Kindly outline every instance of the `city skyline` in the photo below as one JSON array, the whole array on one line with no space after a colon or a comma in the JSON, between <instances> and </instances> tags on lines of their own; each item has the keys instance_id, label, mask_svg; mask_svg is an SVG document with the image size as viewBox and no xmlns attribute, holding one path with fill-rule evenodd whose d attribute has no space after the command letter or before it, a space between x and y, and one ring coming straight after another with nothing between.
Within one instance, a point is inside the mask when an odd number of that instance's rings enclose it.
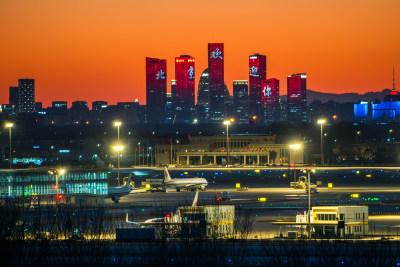
<instances>
[{"instance_id":1,"label":"city skyline","mask_svg":"<svg viewBox=\"0 0 400 267\"><path fill-rule=\"evenodd\" d=\"M69 103L80 100L89 102L106 99L110 104L123 101L133 101L137 98L141 104L146 104L146 90L145 57L166 58L169 71L167 79L167 92L170 92L170 80L174 80L174 59L180 55L189 54L196 58L195 91L196 96L201 73L207 66L207 43L218 42L225 44L225 81L232 96L233 80L248 80L248 57L256 52L267 56L268 78L274 77L281 81L280 87L282 93L286 91L286 77L294 73L308 73L307 88L318 92L334 93L379 91L392 87L392 68L395 67L398 80L400 38L395 34L399 24L396 12L400 7L399 1L371 2L352 1L343 8L343 4L335 1L305 3L293 0L286 3L259 1L249 4L221 1L201 3L187 3L182 1L146 3L125 2L117 3L96 2L95 6L87 2L62 1L55 3L50 1L26 2L3 1L0 5L0 22L5 26L0 33L3 42L0 48L1 63L0 77L1 103L8 103L8 91L10 86L16 86L15 81L21 78L33 78L36 83L36 100L49 107L52 101L65 100ZM268 16L252 16L255 5L259 9L269 10ZM152 17L158 19L149 19L147 10L152 10ZM215 15L219 12L214 21L207 16Z\"/></svg>"}]
</instances>

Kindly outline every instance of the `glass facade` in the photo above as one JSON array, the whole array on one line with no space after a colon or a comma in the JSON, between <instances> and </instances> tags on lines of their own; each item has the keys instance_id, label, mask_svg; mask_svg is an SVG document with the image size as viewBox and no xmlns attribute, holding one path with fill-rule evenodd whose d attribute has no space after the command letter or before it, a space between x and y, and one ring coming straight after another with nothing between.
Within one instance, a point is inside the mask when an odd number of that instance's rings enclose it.
<instances>
[{"instance_id":1,"label":"glass facade","mask_svg":"<svg viewBox=\"0 0 400 267\"><path fill-rule=\"evenodd\" d=\"M233 100L235 117L237 122L243 124L248 123L249 121L249 116L248 107L249 103L248 96L248 82L246 81L233 81Z\"/></svg>"},{"instance_id":2,"label":"glass facade","mask_svg":"<svg viewBox=\"0 0 400 267\"><path fill-rule=\"evenodd\" d=\"M264 80L261 83L260 93L261 95L261 117L264 122L271 122L279 119L279 80L275 78Z\"/></svg>"},{"instance_id":3,"label":"glass facade","mask_svg":"<svg viewBox=\"0 0 400 267\"><path fill-rule=\"evenodd\" d=\"M22 170L20 171L0 171L0 197L16 197L38 195L56 195L56 175L52 175L47 171L42 171ZM108 195L108 182L107 173L103 171L97 171L69 171L63 175L57 175L58 181L58 194L80 194L103 195Z\"/></svg>"},{"instance_id":4,"label":"glass facade","mask_svg":"<svg viewBox=\"0 0 400 267\"><path fill-rule=\"evenodd\" d=\"M208 43L208 59L209 79L209 83L210 103L209 110L210 122L221 122L224 118L224 43Z\"/></svg>"},{"instance_id":5,"label":"glass facade","mask_svg":"<svg viewBox=\"0 0 400 267\"><path fill-rule=\"evenodd\" d=\"M266 79L266 55L255 54L250 56L249 57L249 98L250 116L259 116L260 114L261 87L261 81Z\"/></svg>"},{"instance_id":6,"label":"glass facade","mask_svg":"<svg viewBox=\"0 0 400 267\"><path fill-rule=\"evenodd\" d=\"M294 74L287 77L287 94L288 116L288 121L307 121L307 107L306 88L307 76L304 72L299 74Z\"/></svg>"},{"instance_id":7,"label":"glass facade","mask_svg":"<svg viewBox=\"0 0 400 267\"><path fill-rule=\"evenodd\" d=\"M354 118L357 119L367 119L368 117L368 102L362 102L359 104L354 104Z\"/></svg>"},{"instance_id":8,"label":"glass facade","mask_svg":"<svg viewBox=\"0 0 400 267\"><path fill-rule=\"evenodd\" d=\"M33 79L19 79L18 94L18 103L17 110L18 108L18 113L34 113L35 111L35 80Z\"/></svg>"},{"instance_id":9,"label":"glass facade","mask_svg":"<svg viewBox=\"0 0 400 267\"><path fill-rule=\"evenodd\" d=\"M398 117L400 113L400 101L391 101L385 102L387 101L383 101L380 103L376 104L372 104L372 119L375 120L381 119L388 120L386 119L395 120L397 115Z\"/></svg>"},{"instance_id":10,"label":"glass facade","mask_svg":"<svg viewBox=\"0 0 400 267\"><path fill-rule=\"evenodd\" d=\"M165 123L166 115L166 103L167 81L167 69L166 60L154 58L150 58L146 57L146 97L147 115L146 119L147 123Z\"/></svg>"},{"instance_id":11,"label":"glass facade","mask_svg":"<svg viewBox=\"0 0 400 267\"><path fill-rule=\"evenodd\" d=\"M175 77L176 81L175 92L175 113L176 117L175 121L178 123L185 123L192 122L194 113L195 97L195 59L187 55L184 55L179 57L175 58Z\"/></svg>"}]
</instances>

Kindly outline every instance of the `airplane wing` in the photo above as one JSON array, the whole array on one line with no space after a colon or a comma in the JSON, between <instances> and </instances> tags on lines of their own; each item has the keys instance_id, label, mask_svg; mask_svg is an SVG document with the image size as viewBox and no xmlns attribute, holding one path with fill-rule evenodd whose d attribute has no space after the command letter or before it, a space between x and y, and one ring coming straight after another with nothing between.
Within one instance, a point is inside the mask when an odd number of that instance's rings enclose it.
<instances>
[{"instance_id":1,"label":"airplane wing","mask_svg":"<svg viewBox=\"0 0 400 267\"><path fill-rule=\"evenodd\" d=\"M145 193L147 192L146 189L134 189L128 194L132 194Z\"/></svg>"}]
</instances>

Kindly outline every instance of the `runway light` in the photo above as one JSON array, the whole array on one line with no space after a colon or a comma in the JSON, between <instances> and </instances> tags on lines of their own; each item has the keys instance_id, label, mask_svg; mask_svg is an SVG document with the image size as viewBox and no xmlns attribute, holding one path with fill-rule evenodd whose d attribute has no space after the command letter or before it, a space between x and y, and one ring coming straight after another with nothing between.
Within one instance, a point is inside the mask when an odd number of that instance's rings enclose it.
<instances>
[{"instance_id":1,"label":"runway light","mask_svg":"<svg viewBox=\"0 0 400 267\"><path fill-rule=\"evenodd\" d=\"M356 174L359 174L361 172L357 171L356 170Z\"/></svg>"},{"instance_id":2,"label":"runway light","mask_svg":"<svg viewBox=\"0 0 400 267\"><path fill-rule=\"evenodd\" d=\"M146 190L150 190L151 188L150 189L150 184L146 184L145 187Z\"/></svg>"},{"instance_id":3,"label":"runway light","mask_svg":"<svg viewBox=\"0 0 400 267\"><path fill-rule=\"evenodd\" d=\"M261 202L266 202L267 200L267 198L263 197L262 198L258 198L258 201Z\"/></svg>"},{"instance_id":4,"label":"runway light","mask_svg":"<svg viewBox=\"0 0 400 267\"><path fill-rule=\"evenodd\" d=\"M240 183L236 183L236 189L238 189L242 186L241 185Z\"/></svg>"},{"instance_id":5,"label":"runway light","mask_svg":"<svg viewBox=\"0 0 400 267\"><path fill-rule=\"evenodd\" d=\"M373 177L372 176L371 174L368 174L364 177L369 178Z\"/></svg>"},{"instance_id":6,"label":"runway light","mask_svg":"<svg viewBox=\"0 0 400 267\"><path fill-rule=\"evenodd\" d=\"M256 168L255 173L260 173L260 171L261 170L257 169Z\"/></svg>"},{"instance_id":7,"label":"runway light","mask_svg":"<svg viewBox=\"0 0 400 267\"><path fill-rule=\"evenodd\" d=\"M333 187L333 183L328 183L328 188L332 189Z\"/></svg>"},{"instance_id":8,"label":"runway light","mask_svg":"<svg viewBox=\"0 0 400 267\"><path fill-rule=\"evenodd\" d=\"M351 196L353 199L358 198L359 198L359 194L351 194Z\"/></svg>"}]
</instances>

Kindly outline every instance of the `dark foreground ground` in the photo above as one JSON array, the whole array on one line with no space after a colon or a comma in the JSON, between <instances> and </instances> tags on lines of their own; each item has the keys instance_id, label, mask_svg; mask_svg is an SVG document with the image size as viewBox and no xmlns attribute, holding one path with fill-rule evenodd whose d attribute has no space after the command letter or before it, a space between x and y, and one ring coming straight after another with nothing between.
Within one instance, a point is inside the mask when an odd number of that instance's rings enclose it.
<instances>
[{"instance_id":1,"label":"dark foreground ground","mask_svg":"<svg viewBox=\"0 0 400 267\"><path fill-rule=\"evenodd\" d=\"M155 242L131 243L123 243L100 240L82 241L34 241L30 242L6 241L1 242L1 248L0 253L2 266L53 265L94 265L103 266L108 265L161 266L308 266L400 266L400 242L346 240L348 241L318 240L309 241L305 240L271 240L265 241L237 240L233 241L227 240L213 240L209 241L186 239L181 241L171 240L162 240Z\"/></svg>"}]
</instances>

